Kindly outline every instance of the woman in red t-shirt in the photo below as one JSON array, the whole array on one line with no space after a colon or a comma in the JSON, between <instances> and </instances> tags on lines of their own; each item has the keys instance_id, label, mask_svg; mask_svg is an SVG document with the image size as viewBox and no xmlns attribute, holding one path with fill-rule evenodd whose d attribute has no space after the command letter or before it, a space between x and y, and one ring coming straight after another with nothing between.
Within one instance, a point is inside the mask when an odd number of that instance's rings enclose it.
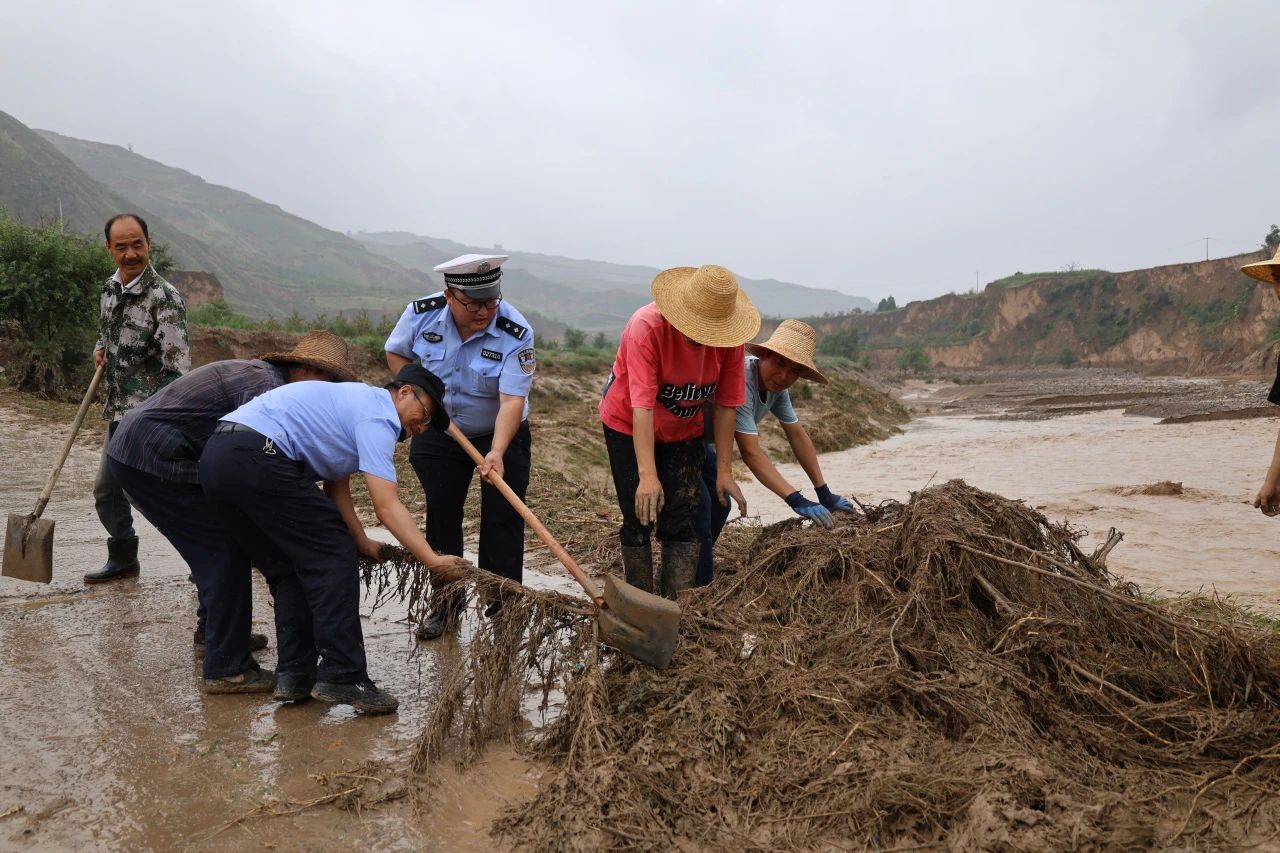
<instances>
[{"instance_id":1,"label":"woman in red t-shirt","mask_svg":"<svg viewBox=\"0 0 1280 853\"><path fill-rule=\"evenodd\" d=\"M761 317L728 269L709 264L699 268L680 267L660 272L651 285L655 301L637 310L623 329L615 361L599 408L614 482L624 519L620 534L626 582L674 599L681 590L693 585L699 549L694 525L700 502L700 483L703 458L701 405L708 397L715 400L714 436L718 454L717 495L724 505L732 497L745 515L745 501L731 474L733 427L736 407L745 402L744 344L757 334ZM662 548L661 581L655 584L650 537L654 523Z\"/></svg>"}]
</instances>

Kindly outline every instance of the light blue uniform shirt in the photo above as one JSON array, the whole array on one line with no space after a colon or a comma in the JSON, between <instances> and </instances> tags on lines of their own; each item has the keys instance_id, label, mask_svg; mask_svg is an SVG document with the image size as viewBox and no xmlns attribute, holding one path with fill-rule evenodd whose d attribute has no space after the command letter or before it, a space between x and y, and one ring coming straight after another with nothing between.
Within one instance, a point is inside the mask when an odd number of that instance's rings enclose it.
<instances>
[{"instance_id":1,"label":"light blue uniform shirt","mask_svg":"<svg viewBox=\"0 0 1280 853\"><path fill-rule=\"evenodd\" d=\"M500 303L488 327L462 342L442 291L409 304L384 345L384 350L419 362L442 379L446 388L445 407L451 419L467 437L475 437L493 433L500 403L499 394L525 397L521 419L528 418L528 398L536 365L533 331L521 313L505 300Z\"/></svg>"},{"instance_id":2,"label":"light blue uniform shirt","mask_svg":"<svg viewBox=\"0 0 1280 853\"><path fill-rule=\"evenodd\" d=\"M759 380L758 365L759 359L753 355L747 355L745 363L746 402L737 408L735 419L735 433L757 435L759 424L771 411L783 425L797 423L798 419L789 397L789 391L785 390L776 394L766 391L762 395Z\"/></svg>"},{"instance_id":3,"label":"light blue uniform shirt","mask_svg":"<svg viewBox=\"0 0 1280 853\"><path fill-rule=\"evenodd\" d=\"M293 461L303 462L318 479L340 480L358 471L396 482L393 454L401 429L401 424L389 391L354 382L300 381L282 386L262 394L221 419L244 425L271 439L276 450Z\"/></svg>"}]
</instances>

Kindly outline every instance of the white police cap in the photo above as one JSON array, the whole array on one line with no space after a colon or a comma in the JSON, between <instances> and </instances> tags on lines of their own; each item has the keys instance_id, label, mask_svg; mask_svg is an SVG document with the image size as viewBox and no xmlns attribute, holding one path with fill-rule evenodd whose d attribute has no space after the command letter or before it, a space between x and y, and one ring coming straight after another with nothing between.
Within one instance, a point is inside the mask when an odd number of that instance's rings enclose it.
<instances>
[{"instance_id":1,"label":"white police cap","mask_svg":"<svg viewBox=\"0 0 1280 853\"><path fill-rule=\"evenodd\" d=\"M497 297L500 293L501 265L510 258L505 255L487 255L471 253L453 259L435 266L434 271L443 274L446 286L463 292L468 298L482 300Z\"/></svg>"}]
</instances>

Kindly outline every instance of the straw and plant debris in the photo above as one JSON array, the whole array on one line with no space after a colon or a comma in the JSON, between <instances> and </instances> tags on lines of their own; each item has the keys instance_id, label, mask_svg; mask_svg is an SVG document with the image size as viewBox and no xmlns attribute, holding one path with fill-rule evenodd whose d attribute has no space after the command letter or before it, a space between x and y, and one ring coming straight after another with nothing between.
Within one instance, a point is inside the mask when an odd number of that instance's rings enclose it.
<instances>
[{"instance_id":1,"label":"straw and plant debris","mask_svg":"<svg viewBox=\"0 0 1280 853\"><path fill-rule=\"evenodd\" d=\"M1147 845L1210 847L1265 841L1280 832L1280 713L1280 640L1223 607L1162 607L1107 573L1104 557L1119 535L1090 555L1078 547L1082 531L1054 522L1023 504L954 481L915 494L907 505L886 501L821 532L791 520L758 530L730 530L719 551L716 582L683 595L680 645L669 670L655 671L596 644L590 620L569 597L532 593L503 626L481 629L443 711L427 726L414 765L423 771L461 736L460 757L474 756L488 737L511 738L520 732L518 696L492 701L506 682L519 694L529 681L562 693L555 718L523 739L529 753L547 767L536 796L499 819L494 831L521 849L693 849L784 850L928 847L1036 850Z\"/></svg>"}]
</instances>

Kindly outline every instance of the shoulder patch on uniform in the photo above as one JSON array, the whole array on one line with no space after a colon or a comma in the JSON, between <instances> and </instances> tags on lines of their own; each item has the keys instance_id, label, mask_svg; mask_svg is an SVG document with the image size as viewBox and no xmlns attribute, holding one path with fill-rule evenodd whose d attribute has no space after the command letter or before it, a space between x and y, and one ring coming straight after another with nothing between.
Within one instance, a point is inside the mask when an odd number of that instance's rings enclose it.
<instances>
[{"instance_id":1,"label":"shoulder patch on uniform","mask_svg":"<svg viewBox=\"0 0 1280 853\"><path fill-rule=\"evenodd\" d=\"M437 296L414 300L413 305L416 313L420 314L429 311L436 310L445 306L447 300L442 296Z\"/></svg>"},{"instance_id":2,"label":"shoulder patch on uniform","mask_svg":"<svg viewBox=\"0 0 1280 853\"><path fill-rule=\"evenodd\" d=\"M507 333L519 340L521 340L526 336L528 332L527 328L505 317L500 317L497 321L497 327Z\"/></svg>"},{"instance_id":3,"label":"shoulder patch on uniform","mask_svg":"<svg viewBox=\"0 0 1280 853\"><path fill-rule=\"evenodd\" d=\"M526 374L532 374L536 366L536 355L533 347L527 347L518 353L517 358L522 371Z\"/></svg>"},{"instance_id":4,"label":"shoulder patch on uniform","mask_svg":"<svg viewBox=\"0 0 1280 853\"><path fill-rule=\"evenodd\" d=\"M443 336L439 333L432 331L424 331L421 336L427 343L438 343L443 340Z\"/></svg>"},{"instance_id":5,"label":"shoulder patch on uniform","mask_svg":"<svg viewBox=\"0 0 1280 853\"><path fill-rule=\"evenodd\" d=\"M502 353L497 351L485 348L481 350L481 356L486 359L497 361L501 361L503 357Z\"/></svg>"}]
</instances>

